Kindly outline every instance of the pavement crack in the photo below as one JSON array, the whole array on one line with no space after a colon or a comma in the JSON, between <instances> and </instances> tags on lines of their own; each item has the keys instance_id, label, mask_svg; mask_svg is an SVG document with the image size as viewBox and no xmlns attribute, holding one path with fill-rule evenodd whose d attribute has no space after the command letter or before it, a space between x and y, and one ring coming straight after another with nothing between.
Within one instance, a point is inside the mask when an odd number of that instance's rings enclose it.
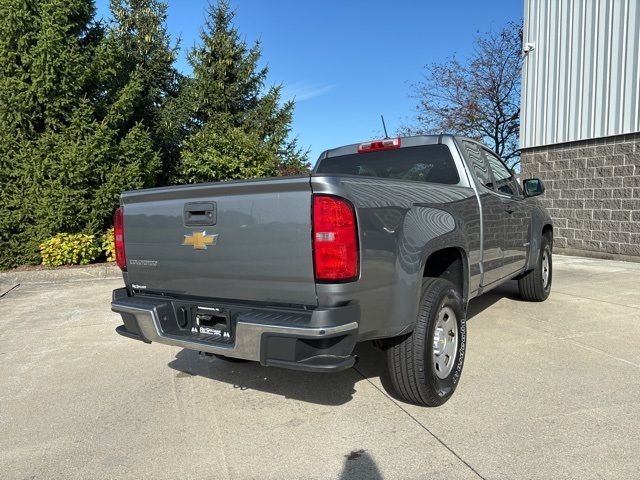
<instances>
[{"instance_id":1,"label":"pavement crack","mask_svg":"<svg viewBox=\"0 0 640 480\"><path fill-rule=\"evenodd\" d=\"M14 290L18 288L21 284L20 283L16 283L16 284L7 289L0 294L0 298L3 298Z\"/></svg>"},{"instance_id":2,"label":"pavement crack","mask_svg":"<svg viewBox=\"0 0 640 480\"><path fill-rule=\"evenodd\" d=\"M596 353L598 353L613 359L640 369L640 364L630 361L618 356L611 354L604 350L583 343L578 341L572 336L559 336L553 332L542 329L536 328L520 323L516 321L512 321L512 323L522 328L525 328L542 335L551 339L558 340L570 343L580 348Z\"/></svg>"},{"instance_id":3,"label":"pavement crack","mask_svg":"<svg viewBox=\"0 0 640 480\"><path fill-rule=\"evenodd\" d=\"M572 293L568 293L556 290L554 290L553 293L577 298L601 303L604 303L621 307L632 308L630 309L640 310L640 307L632 305L624 304L613 302L607 300L597 299L589 297L578 295Z\"/></svg>"},{"instance_id":4,"label":"pavement crack","mask_svg":"<svg viewBox=\"0 0 640 480\"><path fill-rule=\"evenodd\" d=\"M601 349L588 345L584 344L573 339L565 337L560 339L569 342L584 349L594 352L599 353L608 357L619 361L637 368L640 368L640 365L625 359L609 353Z\"/></svg>"},{"instance_id":5,"label":"pavement crack","mask_svg":"<svg viewBox=\"0 0 640 480\"><path fill-rule=\"evenodd\" d=\"M440 438L398 402L375 384L357 368L353 367L358 374L404 413L420 427L424 430L470 470L479 478L483 480L488 480L484 476L479 473L474 467L465 460L452 448L448 445Z\"/></svg>"}]
</instances>

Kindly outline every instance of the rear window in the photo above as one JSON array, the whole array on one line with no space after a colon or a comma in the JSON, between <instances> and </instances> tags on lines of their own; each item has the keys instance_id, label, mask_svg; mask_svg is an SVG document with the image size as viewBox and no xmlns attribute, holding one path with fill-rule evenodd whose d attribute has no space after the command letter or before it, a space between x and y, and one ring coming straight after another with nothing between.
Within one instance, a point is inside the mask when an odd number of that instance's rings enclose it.
<instances>
[{"instance_id":1,"label":"rear window","mask_svg":"<svg viewBox=\"0 0 640 480\"><path fill-rule=\"evenodd\" d=\"M427 145L387 150L377 152L361 153L332 157L321 160L316 173L358 175L362 176L448 184L459 184L459 176L449 149L446 145L437 145Z\"/></svg>"}]
</instances>

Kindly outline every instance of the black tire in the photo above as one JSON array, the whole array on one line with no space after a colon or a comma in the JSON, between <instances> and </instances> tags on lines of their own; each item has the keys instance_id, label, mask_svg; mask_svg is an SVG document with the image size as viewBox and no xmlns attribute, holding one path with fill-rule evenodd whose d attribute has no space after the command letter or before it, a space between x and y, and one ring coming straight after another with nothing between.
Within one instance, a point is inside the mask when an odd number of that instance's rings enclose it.
<instances>
[{"instance_id":1,"label":"black tire","mask_svg":"<svg viewBox=\"0 0 640 480\"><path fill-rule=\"evenodd\" d=\"M552 261L552 251L550 238L545 235L541 240L541 244L535 268L527 272L518 279L518 286L520 295L525 301L540 302L546 300L550 294L552 283L553 274ZM547 269L546 277L547 279L545 283L545 269ZM546 256L546 262L544 261Z\"/></svg>"},{"instance_id":2,"label":"black tire","mask_svg":"<svg viewBox=\"0 0 640 480\"><path fill-rule=\"evenodd\" d=\"M460 294L451 282L437 278L424 279L416 324L413 332L404 336L391 339L387 354L387 361L389 369L391 384L399 399L418 405L433 407L444 404L455 391L462 372L466 347L466 322L462 299ZM455 318L450 320L457 325L457 334L451 345L455 344L457 349L451 364L450 371L445 378L440 378L445 372L437 373L434 352L434 337L439 319L453 311Z\"/></svg>"},{"instance_id":3,"label":"black tire","mask_svg":"<svg viewBox=\"0 0 640 480\"><path fill-rule=\"evenodd\" d=\"M246 363L251 361L252 360L240 359L241 358L228 357L223 355L217 354L213 354L216 358L233 363Z\"/></svg>"}]
</instances>

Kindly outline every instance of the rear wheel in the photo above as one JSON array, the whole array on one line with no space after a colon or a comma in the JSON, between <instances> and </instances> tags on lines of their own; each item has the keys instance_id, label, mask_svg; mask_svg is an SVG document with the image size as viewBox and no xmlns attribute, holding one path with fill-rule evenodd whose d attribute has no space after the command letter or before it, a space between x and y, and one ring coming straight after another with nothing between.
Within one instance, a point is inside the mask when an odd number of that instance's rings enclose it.
<instances>
[{"instance_id":1,"label":"rear wheel","mask_svg":"<svg viewBox=\"0 0 640 480\"><path fill-rule=\"evenodd\" d=\"M450 398L458 384L463 367L466 342L466 324L462 300L460 294L451 282L437 278L424 279L418 315L415 327L412 333L391 340L391 345L387 352L387 359L392 386L398 396L407 402L430 407L442 405Z\"/></svg>"},{"instance_id":2,"label":"rear wheel","mask_svg":"<svg viewBox=\"0 0 640 480\"><path fill-rule=\"evenodd\" d=\"M552 255L550 239L546 235L542 237L540 251L535 267L518 279L518 285L520 294L523 300L540 302L546 300L550 293L552 282Z\"/></svg>"}]
</instances>

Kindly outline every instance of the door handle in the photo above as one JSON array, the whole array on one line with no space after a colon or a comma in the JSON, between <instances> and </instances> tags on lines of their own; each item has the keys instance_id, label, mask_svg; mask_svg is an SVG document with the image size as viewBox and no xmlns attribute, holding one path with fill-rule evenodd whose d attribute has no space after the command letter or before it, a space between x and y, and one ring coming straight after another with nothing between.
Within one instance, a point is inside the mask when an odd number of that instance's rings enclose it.
<instances>
[{"instance_id":1,"label":"door handle","mask_svg":"<svg viewBox=\"0 0 640 480\"><path fill-rule=\"evenodd\" d=\"M215 202L192 202L184 205L183 215L185 226L212 226L216 224L217 220L217 210Z\"/></svg>"},{"instance_id":2,"label":"door handle","mask_svg":"<svg viewBox=\"0 0 640 480\"><path fill-rule=\"evenodd\" d=\"M508 205L505 207L505 211L510 214L514 213L515 209L510 205Z\"/></svg>"}]
</instances>

